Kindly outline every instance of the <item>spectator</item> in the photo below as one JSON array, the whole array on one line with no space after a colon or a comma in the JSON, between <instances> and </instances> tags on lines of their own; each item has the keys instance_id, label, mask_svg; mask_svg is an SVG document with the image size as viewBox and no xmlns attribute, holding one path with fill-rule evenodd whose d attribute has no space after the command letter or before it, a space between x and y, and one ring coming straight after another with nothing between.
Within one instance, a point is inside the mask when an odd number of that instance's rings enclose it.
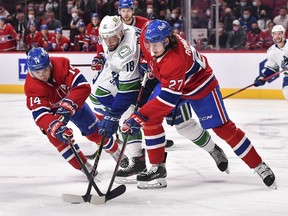
<instances>
[{"instance_id":1,"label":"spectator","mask_svg":"<svg viewBox=\"0 0 288 216\"><path fill-rule=\"evenodd\" d=\"M261 29L259 27L257 22L253 22L251 26L251 30L247 33L247 39L245 47L245 49L253 50L262 48L261 47L261 43L262 44L260 39L261 37Z\"/></svg>"},{"instance_id":2,"label":"spectator","mask_svg":"<svg viewBox=\"0 0 288 216\"><path fill-rule=\"evenodd\" d=\"M74 8L78 9L78 13L77 11L79 17L83 20L83 17L85 9L85 5L84 0L74 0L75 4L74 2Z\"/></svg>"},{"instance_id":3,"label":"spectator","mask_svg":"<svg viewBox=\"0 0 288 216\"><path fill-rule=\"evenodd\" d=\"M20 13L21 12L25 14L24 11L23 4L19 3L17 3L15 7L15 11L12 15L12 16L14 20L18 19L16 18L19 12Z\"/></svg>"},{"instance_id":4,"label":"spectator","mask_svg":"<svg viewBox=\"0 0 288 216\"><path fill-rule=\"evenodd\" d=\"M221 49L225 49L226 47L227 40L228 36L228 34L225 30L224 28L224 24L220 22L218 25L219 41L219 48ZM208 47L207 45L206 49L215 49L216 47L216 29L210 36L208 42Z\"/></svg>"},{"instance_id":5,"label":"spectator","mask_svg":"<svg viewBox=\"0 0 288 216\"><path fill-rule=\"evenodd\" d=\"M181 16L181 8L179 7L175 8L174 8L171 13L171 17L169 21L169 23L172 27L174 23L179 23L181 25L183 24ZM193 14L193 11L192 12ZM192 24L193 26L193 23Z\"/></svg>"},{"instance_id":6,"label":"spectator","mask_svg":"<svg viewBox=\"0 0 288 216\"><path fill-rule=\"evenodd\" d=\"M68 38L64 36L63 37L62 29L60 28L56 28L55 31L55 38L54 36L51 40L52 45L52 49L50 50L57 51L68 51L70 48L70 42Z\"/></svg>"},{"instance_id":7,"label":"spectator","mask_svg":"<svg viewBox=\"0 0 288 216\"><path fill-rule=\"evenodd\" d=\"M286 6L282 6L279 11L279 15L274 18L273 21L275 24L276 25L282 25L287 31L288 23L287 8Z\"/></svg>"},{"instance_id":8,"label":"spectator","mask_svg":"<svg viewBox=\"0 0 288 216\"><path fill-rule=\"evenodd\" d=\"M264 11L265 9L266 13L268 19L272 19L272 8L271 8L267 5L262 3L262 1L260 0L253 0L252 5L253 3L252 10L252 16L254 16L257 20L260 19L260 14L263 9Z\"/></svg>"},{"instance_id":9,"label":"spectator","mask_svg":"<svg viewBox=\"0 0 288 216\"><path fill-rule=\"evenodd\" d=\"M88 37L86 35L86 26L84 22L80 22L78 26L78 28L79 34L75 36L74 40L74 44L77 51L87 52L89 47L90 42Z\"/></svg>"},{"instance_id":10,"label":"spectator","mask_svg":"<svg viewBox=\"0 0 288 216\"><path fill-rule=\"evenodd\" d=\"M2 3L0 3L0 17L4 17L6 19L8 15L9 15L11 14L7 11Z\"/></svg>"},{"instance_id":11,"label":"spectator","mask_svg":"<svg viewBox=\"0 0 288 216\"><path fill-rule=\"evenodd\" d=\"M89 51L97 51L98 40L99 32L98 32L100 21L99 15L97 13L93 13L91 16L91 21L87 26L87 28L86 33L90 40L90 44Z\"/></svg>"},{"instance_id":12,"label":"spectator","mask_svg":"<svg viewBox=\"0 0 288 216\"><path fill-rule=\"evenodd\" d=\"M94 8L95 8L94 4L95 0L84 0L84 13L82 18L86 26L90 21L91 17L91 15L94 11L95 12Z\"/></svg>"},{"instance_id":13,"label":"spectator","mask_svg":"<svg viewBox=\"0 0 288 216\"><path fill-rule=\"evenodd\" d=\"M23 11L22 12L18 12L16 16L16 19L14 24L14 28L17 34L17 50L25 50L25 38L27 33L26 30L27 22L25 20L25 15Z\"/></svg>"},{"instance_id":14,"label":"spectator","mask_svg":"<svg viewBox=\"0 0 288 216\"><path fill-rule=\"evenodd\" d=\"M56 37L55 36L55 34L48 31L48 27L45 23L43 26L42 24L40 28L42 37L41 40L42 38L40 45L42 47L47 51L52 50L52 38Z\"/></svg>"},{"instance_id":15,"label":"spectator","mask_svg":"<svg viewBox=\"0 0 288 216\"><path fill-rule=\"evenodd\" d=\"M160 0L159 3L159 12L158 14L160 19L165 20L169 20L171 17L171 13L170 9L169 9L166 1L164 0ZM162 11L162 16L161 14ZM164 16L165 14L165 18Z\"/></svg>"},{"instance_id":16,"label":"spectator","mask_svg":"<svg viewBox=\"0 0 288 216\"><path fill-rule=\"evenodd\" d=\"M134 0L133 4L134 2L134 13L133 13L136 17L136 15L140 16L144 16L144 11L140 8L139 7L139 1L138 0Z\"/></svg>"},{"instance_id":17,"label":"spectator","mask_svg":"<svg viewBox=\"0 0 288 216\"><path fill-rule=\"evenodd\" d=\"M202 17L199 16L199 12L198 9L192 9L191 14L191 27L194 28L205 28L204 20L200 18Z\"/></svg>"},{"instance_id":18,"label":"spectator","mask_svg":"<svg viewBox=\"0 0 288 216\"><path fill-rule=\"evenodd\" d=\"M26 35L25 44L26 42L26 51L30 51L33 48L40 47L41 43L42 37L41 33L37 31L36 24L37 23L31 22L30 25L29 30L29 34Z\"/></svg>"},{"instance_id":19,"label":"spectator","mask_svg":"<svg viewBox=\"0 0 288 216\"><path fill-rule=\"evenodd\" d=\"M1 37L0 44L0 52L5 51L12 51L16 50L16 36L17 36L16 32L13 27L13 26L9 24L5 24L5 20L6 20L4 16L0 16L0 39Z\"/></svg>"},{"instance_id":20,"label":"spectator","mask_svg":"<svg viewBox=\"0 0 288 216\"><path fill-rule=\"evenodd\" d=\"M146 6L146 12L144 16L145 17L149 20L153 20L158 18L156 13L155 12L154 4L152 3L148 3Z\"/></svg>"},{"instance_id":21,"label":"spectator","mask_svg":"<svg viewBox=\"0 0 288 216\"><path fill-rule=\"evenodd\" d=\"M232 24L233 20L235 20L235 18L232 14L232 12L231 8L227 7L224 11L224 15L221 17L220 22L224 24L224 30L227 32L231 31L233 27Z\"/></svg>"},{"instance_id":22,"label":"spectator","mask_svg":"<svg viewBox=\"0 0 288 216\"><path fill-rule=\"evenodd\" d=\"M260 44L262 48L266 50L271 46L275 44L275 42L273 40L272 33L272 29L274 26L275 25L274 22L270 21L268 24L268 30L264 32L261 32L260 39Z\"/></svg>"},{"instance_id":23,"label":"spectator","mask_svg":"<svg viewBox=\"0 0 288 216\"><path fill-rule=\"evenodd\" d=\"M27 29L26 27L28 33L30 28L30 26L32 22L34 26L35 24L36 30L39 30L42 23L41 22L37 17L36 19L34 7L32 10L31 7L29 7L28 14Z\"/></svg>"},{"instance_id":24,"label":"spectator","mask_svg":"<svg viewBox=\"0 0 288 216\"><path fill-rule=\"evenodd\" d=\"M247 7L243 9L243 13L240 19L239 20L243 30L246 30L244 31L249 32L251 29L252 23L257 22L257 19L255 17L251 16L251 12L249 7Z\"/></svg>"},{"instance_id":25,"label":"spectator","mask_svg":"<svg viewBox=\"0 0 288 216\"><path fill-rule=\"evenodd\" d=\"M56 0L48 0L45 6L45 8L46 12L50 12L53 11L55 15L55 16L58 20L59 16L59 2Z\"/></svg>"},{"instance_id":26,"label":"spectator","mask_svg":"<svg viewBox=\"0 0 288 216\"><path fill-rule=\"evenodd\" d=\"M46 11L47 17L46 24L48 28L48 30L54 30L58 28L61 28L62 26L60 21L59 20L55 18L55 15L53 11L48 11L47 13Z\"/></svg>"},{"instance_id":27,"label":"spectator","mask_svg":"<svg viewBox=\"0 0 288 216\"><path fill-rule=\"evenodd\" d=\"M72 8L71 12L72 18L70 22L70 34L69 38L71 43L74 43L74 39L75 35L79 34L78 27L79 23L83 21L82 20L79 16L78 13L78 9L76 8Z\"/></svg>"},{"instance_id":28,"label":"spectator","mask_svg":"<svg viewBox=\"0 0 288 216\"><path fill-rule=\"evenodd\" d=\"M108 14L108 5L107 1L101 0L96 0L97 4L97 8L96 6L97 11L96 11L98 14L100 18L100 20L106 15Z\"/></svg>"},{"instance_id":29,"label":"spectator","mask_svg":"<svg viewBox=\"0 0 288 216\"><path fill-rule=\"evenodd\" d=\"M226 46L226 48L235 50L242 49L244 48L247 40L247 33L241 28L239 20L234 20L232 24L233 24L233 30L229 32L228 31L228 36Z\"/></svg>"},{"instance_id":30,"label":"spectator","mask_svg":"<svg viewBox=\"0 0 288 216\"><path fill-rule=\"evenodd\" d=\"M250 8L251 10L252 6L252 5L250 1L246 0L240 0L240 4L234 8L233 13L233 14L237 20L238 19L243 15L243 12L245 8Z\"/></svg>"},{"instance_id":31,"label":"spectator","mask_svg":"<svg viewBox=\"0 0 288 216\"><path fill-rule=\"evenodd\" d=\"M263 31L267 31L268 29L268 25L271 21L267 15L267 14L265 10L261 10L259 14L260 19L256 22L258 22L258 25L262 32Z\"/></svg>"}]
</instances>

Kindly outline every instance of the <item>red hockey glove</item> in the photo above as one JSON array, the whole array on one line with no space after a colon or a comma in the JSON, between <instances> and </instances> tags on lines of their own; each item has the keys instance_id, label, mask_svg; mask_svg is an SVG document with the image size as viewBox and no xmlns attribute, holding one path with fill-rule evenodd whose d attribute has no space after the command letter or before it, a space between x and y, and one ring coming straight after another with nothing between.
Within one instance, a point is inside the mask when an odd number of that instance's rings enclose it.
<instances>
[{"instance_id":1,"label":"red hockey glove","mask_svg":"<svg viewBox=\"0 0 288 216\"><path fill-rule=\"evenodd\" d=\"M102 69L104 65L106 60L104 56L103 57L103 53L100 53L96 55L93 59L91 65L91 70L95 70L99 71L102 70Z\"/></svg>"},{"instance_id":2,"label":"red hockey glove","mask_svg":"<svg viewBox=\"0 0 288 216\"><path fill-rule=\"evenodd\" d=\"M123 133L127 133L129 130L131 135L132 134L133 135L138 133L139 131L144 125L147 120L146 118L142 116L139 112L135 112L126 120L125 121L121 129L121 130Z\"/></svg>"},{"instance_id":3,"label":"red hockey glove","mask_svg":"<svg viewBox=\"0 0 288 216\"><path fill-rule=\"evenodd\" d=\"M48 131L51 135L52 137L56 138L60 141L67 144L71 141L73 142L73 133L72 129L69 128L63 124L64 123L58 120L54 120L56 121L51 122L49 126Z\"/></svg>"},{"instance_id":4,"label":"red hockey glove","mask_svg":"<svg viewBox=\"0 0 288 216\"><path fill-rule=\"evenodd\" d=\"M67 99L63 99L60 103L60 107L61 106L55 113L60 115L60 120L63 121L64 124L67 124L69 121L72 115L74 115L78 107L78 105L71 100Z\"/></svg>"}]
</instances>

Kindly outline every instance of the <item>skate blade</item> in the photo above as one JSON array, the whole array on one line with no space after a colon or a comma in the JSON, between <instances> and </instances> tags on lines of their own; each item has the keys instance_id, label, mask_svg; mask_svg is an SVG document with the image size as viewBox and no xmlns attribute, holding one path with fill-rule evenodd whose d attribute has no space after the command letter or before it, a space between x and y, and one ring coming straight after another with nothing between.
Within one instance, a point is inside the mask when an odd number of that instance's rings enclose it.
<instances>
[{"instance_id":1,"label":"skate blade","mask_svg":"<svg viewBox=\"0 0 288 216\"><path fill-rule=\"evenodd\" d=\"M230 174L230 170L228 166L227 169L224 171L228 174Z\"/></svg>"},{"instance_id":2,"label":"skate blade","mask_svg":"<svg viewBox=\"0 0 288 216\"><path fill-rule=\"evenodd\" d=\"M138 183L137 188L140 189L156 189L163 188L167 187L167 183L165 178L158 178L160 179L156 179L148 182L146 181L138 181Z\"/></svg>"},{"instance_id":3,"label":"skate blade","mask_svg":"<svg viewBox=\"0 0 288 216\"><path fill-rule=\"evenodd\" d=\"M136 176L132 177L134 176L129 176L131 177L116 177L114 182L118 184L137 184Z\"/></svg>"},{"instance_id":4,"label":"skate blade","mask_svg":"<svg viewBox=\"0 0 288 216\"><path fill-rule=\"evenodd\" d=\"M275 180L272 185L268 187L274 190L277 190L277 184Z\"/></svg>"}]
</instances>

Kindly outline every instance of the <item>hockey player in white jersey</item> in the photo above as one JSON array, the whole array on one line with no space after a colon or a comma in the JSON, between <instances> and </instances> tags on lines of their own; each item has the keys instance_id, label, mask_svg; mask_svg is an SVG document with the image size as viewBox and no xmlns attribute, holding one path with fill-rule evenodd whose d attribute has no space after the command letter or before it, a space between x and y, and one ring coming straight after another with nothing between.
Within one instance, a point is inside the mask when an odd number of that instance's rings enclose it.
<instances>
[{"instance_id":1,"label":"hockey player in white jersey","mask_svg":"<svg viewBox=\"0 0 288 216\"><path fill-rule=\"evenodd\" d=\"M99 30L100 41L103 47L104 53L106 60L102 70L99 71L92 81L92 91L90 95L90 98L94 106L94 109L98 118L102 119L100 123L100 133L106 132L106 136L110 137L117 132L121 116L124 119L134 111L133 106L134 106L138 96L142 77L139 71L140 48L137 35L134 27L123 24L119 16L105 16L101 22ZM137 160L137 164L133 168L133 174L146 170L145 158L144 151L142 151L142 134L140 131L138 134L129 136L126 149L129 156Z\"/></svg>"},{"instance_id":2,"label":"hockey player in white jersey","mask_svg":"<svg viewBox=\"0 0 288 216\"><path fill-rule=\"evenodd\" d=\"M288 44L285 37L285 28L281 25L275 25L272 29L272 33L273 41L276 43L270 47L267 51L267 61L264 66L264 72L258 76L256 78L254 82L254 86L258 87L264 85L266 82L264 79L276 73L279 69L286 70L287 68L287 72L284 72L284 76L283 80L282 89L283 94L286 100L288 100ZM267 81L271 82L280 76L279 75L277 75Z\"/></svg>"}]
</instances>

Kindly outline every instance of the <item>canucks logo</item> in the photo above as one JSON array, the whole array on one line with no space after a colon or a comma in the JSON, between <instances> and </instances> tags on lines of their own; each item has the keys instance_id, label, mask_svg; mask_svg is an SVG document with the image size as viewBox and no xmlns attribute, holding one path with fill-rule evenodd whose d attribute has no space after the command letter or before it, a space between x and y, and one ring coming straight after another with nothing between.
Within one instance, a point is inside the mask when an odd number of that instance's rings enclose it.
<instances>
[{"instance_id":1,"label":"canucks logo","mask_svg":"<svg viewBox=\"0 0 288 216\"><path fill-rule=\"evenodd\" d=\"M288 67L288 58L285 56L283 56L283 61L281 63L281 68L283 69L287 69Z\"/></svg>"}]
</instances>

